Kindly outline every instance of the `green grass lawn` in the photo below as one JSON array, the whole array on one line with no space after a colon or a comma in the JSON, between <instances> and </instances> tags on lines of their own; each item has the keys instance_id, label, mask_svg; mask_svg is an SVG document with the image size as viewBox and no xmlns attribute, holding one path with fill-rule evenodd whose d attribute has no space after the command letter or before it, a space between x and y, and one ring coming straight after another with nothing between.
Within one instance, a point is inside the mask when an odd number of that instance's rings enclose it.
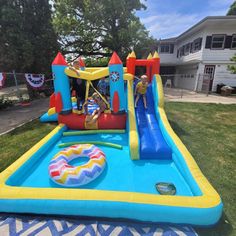
<instances>
[{"instance_id":1,"label":"green grass lawn","mask_svg":"<svg viewBox=\"0 0 236 236\"><path fill-rule=\"evenodd\" d=\"M236 152L236 105L220 105L210 104L180 103L170 102L165 105L168 118L174 130L179 136L191 153L198 164L201 170L221 196L224 204L224 211L222 219L215 227L208 229L195 229L201 235L223 236L232 235L236 235L236 179L235 174L236 164L236 160L235 156ZM7 135L0 136L0 141L2 150L0 161L0 171L3 170L19 157L33 145L53 129L56 125L42 124L37 121L33 121L14 131Z\"/></svg>"},{"instance_id":2,"label":"green grass lawn","mask_svg":"<svg viewBox=\"0 0 236 236\"><path fill-rule=\"evenodd\" d=\"M35 144L52 130L56 127L56 124L43 124L38 121L40 120L35 120L22 126L7 134L0 136L1 151L0 164L0 172L2 171L17 159Z\"/></svg>"},{"instance_id":3,"label":"green grass lawn","mask_svg":"<svg viewBox=\"0 0 236 236\"><path fill-rule=\"evenodd\" d=\"M168 118L172 127L186 146L198 164L203 173L218 192L222 198L224 206L224 211L223 216L219 224L212 229L204 230L196 230L202 235L222 236L229 235L236 235L236 174L235 176L236 163L236 105L197 104L195 103L178 103L170 102L165 104L165 106Z\"/></svg>"}]
</instances>

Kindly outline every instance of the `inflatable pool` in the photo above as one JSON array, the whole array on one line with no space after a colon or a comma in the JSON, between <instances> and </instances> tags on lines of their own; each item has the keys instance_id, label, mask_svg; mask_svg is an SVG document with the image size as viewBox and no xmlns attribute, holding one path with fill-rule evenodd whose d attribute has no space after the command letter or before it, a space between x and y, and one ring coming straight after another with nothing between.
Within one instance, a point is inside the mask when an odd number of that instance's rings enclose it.
<instances>
[{"instance_id":1,"label":"inflatable pool","mask_svg":"<svg viewBox=\"0 0 236 236\"><path fill-rule=\"evenodd\" d=\"M152 72L147 92L148 109L144 109L142 101L139 101L137 109L134 108L132 64L135 68L136 59L130 54L132 61L127 63L128 68L124 70L124 94L118 95L123 97L126 103L118 102L119 106L114 102L115 96L111 98L111 110L114 109L112 115L124 122L124 115L127 116L125 127L122 122L122 128L117 128L118 125L110 123L109 130L102 122L103 130L99 129L81 130L74 130L70 128L70 118L63 124L59 124L56 128L9 167L0 174L0 212L7 212L90 216L97 217L122 218L142 221L159 222L182 223L194 225L207 226L215 224L220 219L222 212L222 205L221 198L202 173L191 155L184 145L171 128L166 116L164 108L164 98L161 78L156 71ZM48 171L53 157L64 152L64 148L81 144L94 144L106 157L106 164L98 176L78 187L67 187L53 181ZM74 167L82 167L88 160L82 163L79 157L70 160L66 160L68 164ZM156 65L157 53L156 57L147 65ZM118 111L121 106L125 109L126 113ZM91 159L92 153L84 155ZM80 114L75 118L80 121ZM65 113L59 115L66 117Z\"/></svg>"}]
</instances>

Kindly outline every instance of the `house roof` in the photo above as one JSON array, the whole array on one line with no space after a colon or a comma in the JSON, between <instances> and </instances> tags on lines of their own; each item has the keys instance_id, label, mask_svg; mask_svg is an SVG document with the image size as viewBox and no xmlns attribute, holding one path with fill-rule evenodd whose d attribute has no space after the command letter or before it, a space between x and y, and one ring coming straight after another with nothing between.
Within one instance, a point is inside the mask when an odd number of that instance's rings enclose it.
<instances>
[{"instance_id":1,"label":"house roof","mask_svg":"<svg viewBox=\"0 0 236 236\"><path fill-rule=\"evenodd\" d=\"M164 42L162 41L169 42L173 42L177 41L182 38L188 35L193 33L193 31L195 31L205 26L208 22L212 22L216 23L217 21L220 22L226 21L230 21L234 20L236 23L236 16L210 16L203 18L203 19L184 32L182 33L178 36L173 38L162 39L159 41Z\"/></svg>"},{"instance_id":2,"label":"house roof","mask_svg":"<svg viewBox=\"0 0 236 236\"><path fill-rule=\"evenodd\" d=\"M177 37L171 37L173 38L162 39L158 40L159 42L170 43L174 43L176 41Z\"/></svg>"}]
</instances>

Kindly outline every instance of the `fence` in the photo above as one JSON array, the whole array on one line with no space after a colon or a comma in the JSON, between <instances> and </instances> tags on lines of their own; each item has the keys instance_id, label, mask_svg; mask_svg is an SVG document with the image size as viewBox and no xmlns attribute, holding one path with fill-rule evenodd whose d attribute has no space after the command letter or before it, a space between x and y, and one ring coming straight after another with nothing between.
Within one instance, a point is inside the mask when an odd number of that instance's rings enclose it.
<instances>
[{"instance_id":1,"label":"fence","mask_svg":"<svg viewBox=\"0 0 236 236\"><path fill-rule=\"evenodd\" d=\"M210 91L212 84L211 76L208 74L198 74L197 82L196 87L196 91L200 92L205 93L208 95Z\"/></svg>"},{"instance_id":2,"label":"fence","mask_svg":"<svg viewBox=\"0 0 236 236\"><path fill-rule=\"evenodd\" d=\"M44 81L41 87L35 88L28 83L25 76L25 73L15 73L14 71L9 73L4 73L5 78L4 81L2 88L0 90L0 100L6 100L11 102L12 103L22 102L36 99L42 97L49 96L52 94L53 90L53 80L45 77Z\"/></svg>"}]
</instances>

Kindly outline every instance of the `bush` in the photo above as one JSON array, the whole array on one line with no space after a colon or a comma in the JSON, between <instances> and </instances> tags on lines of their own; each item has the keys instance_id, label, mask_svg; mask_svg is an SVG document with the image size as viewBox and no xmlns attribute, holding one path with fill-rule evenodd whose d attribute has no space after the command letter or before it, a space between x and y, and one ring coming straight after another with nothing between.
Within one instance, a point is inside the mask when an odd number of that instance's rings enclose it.
<instances>
[{"instance_id":1,"label":"bush","mask_svg":"<svg viewBox=\"0 0 236 236\"><path fill-rule=\"evenodd\" d=\"M11 106L13 105L13 103L10 99L6 98L3 96L1 97L0 98L0 110Z\"/></svg>"}]
</instances>

